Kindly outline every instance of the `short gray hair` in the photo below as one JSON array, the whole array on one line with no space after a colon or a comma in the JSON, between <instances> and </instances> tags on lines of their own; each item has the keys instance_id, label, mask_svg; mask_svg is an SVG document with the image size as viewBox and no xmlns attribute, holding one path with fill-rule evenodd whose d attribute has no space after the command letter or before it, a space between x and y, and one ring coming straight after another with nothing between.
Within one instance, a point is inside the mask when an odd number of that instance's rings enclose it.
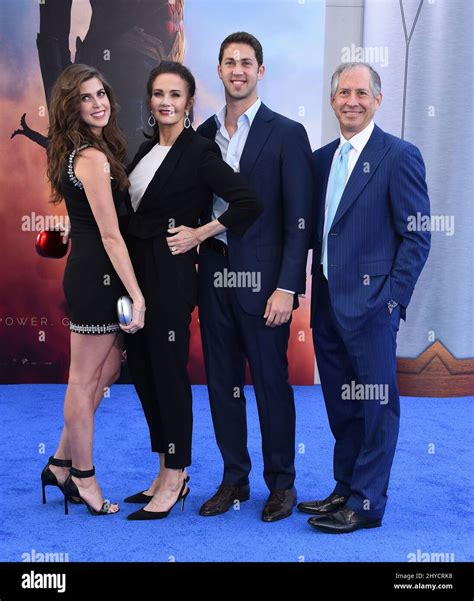
<instances>
[{"instance_id":1,"label":"short gray hair","mask_svg":"<svg viewBox=\"0 0 474 601\"><path fill-rule=\"evenodd\" d=\"M334 97L338 88L340 77L343 72L359 67L364 67L368 69L370 73L370 87L374 97L378 96L381 91L381 80L379 75L368 63L362 62L350 62L346 63L343 63L339 65L333 74L331 80L331 98Z\"/></svg>"}]
</instances>

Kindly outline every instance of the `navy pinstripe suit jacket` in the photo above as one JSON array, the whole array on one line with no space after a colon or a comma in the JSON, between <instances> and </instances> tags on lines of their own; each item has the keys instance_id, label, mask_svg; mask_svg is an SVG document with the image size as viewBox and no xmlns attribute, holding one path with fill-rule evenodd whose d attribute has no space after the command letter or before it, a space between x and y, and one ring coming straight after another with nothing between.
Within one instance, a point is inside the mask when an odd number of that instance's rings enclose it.
<instances>
[{"instance_id":1,"label":"navy pinstripe suit jacket","mask_svg":"<svg viewBox=\"0 0 474 601\"><path fill-rule=\"evenodd\" d=\"M430 207L425 178L424 162L417 147L375 127L348 180L328 236L328 279L331 301L338 323L347 330L361 329L369 318L391 299L401 304L403 319L418 278L427 259L430 246L430 232L412 229L410 217L416 218L417 214L429 215ZM315 207L313 240L312 295L311 325L315 319L314 310L320 272L326 190L333 157L339 143L338 139L313 153L313 165L315 176Z\"/></svg>"}]
</instances>

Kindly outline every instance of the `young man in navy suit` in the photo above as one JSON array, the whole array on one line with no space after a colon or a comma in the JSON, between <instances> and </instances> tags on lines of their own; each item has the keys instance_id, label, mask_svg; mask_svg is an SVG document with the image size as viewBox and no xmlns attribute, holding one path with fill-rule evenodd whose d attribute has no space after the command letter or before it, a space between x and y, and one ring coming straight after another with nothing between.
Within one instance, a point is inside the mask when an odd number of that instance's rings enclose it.
<instances>
[{"instance_id":1,"label":"young man in navy suit","mask_svg":"<svg viewBox=\"0 0 474 601\"><path fill-rule=\"evenodd\" d=\"M257 402L262 440L265 482L271 491L262 513L263 521L270 522L289 517L296 502L294 457L295 453L295 413L293 393L288 381L287 351L292 311L298 306L297 295L305 292L305 269L311 229L312 187L311 151L306 131L302 125L272 111L262 103L257 94L257 84L265 72L262 47L255 37L244 31L227 36L220 48L218 74L224 85L226 104L220 112L209 119L198 129L200 134L216 141L226 162L243 175L256 192L265 211L240 238L229 231L205 242L200 249L199 278L199 314L211 410L216 438L224 463L223 478L218 490L199 510L202 516L213 516L227 512L235 500L244 501L249 498L249 476L251 462L247 447L246 403L244 393L246 363L248 359ZM217 218L227 206L221 198L215 196L212 209L203 221Z\"/></svg>"},{"instance_id":2,"label":"young man in navy suit","mask_svg":"<svg viewBox=\"0 0 474 601\"><path fill-rule=\"evenodd\" d=\"M316 356L330 427L335 439L334 456L335 489L325 500L300 503L297 509L314 515L308 522L316 529L332 533L342 533L380 526L385 509L390 472L397 442L399 423L399 396L396 377L396 339L400 318L405 319L405 313L416 283L428 256L430 245L430 233L409 227L416 214L430 215L423 159L416 146L384 132L374 124L373 117L382 100L381 83L378 75L367 63L342 64L334 73L331 84L331 103L340 125L340 138L314 153L315 186L320 199L316 206L312 277L312 305L311 321Z\"/></svg>"}]
</instances>

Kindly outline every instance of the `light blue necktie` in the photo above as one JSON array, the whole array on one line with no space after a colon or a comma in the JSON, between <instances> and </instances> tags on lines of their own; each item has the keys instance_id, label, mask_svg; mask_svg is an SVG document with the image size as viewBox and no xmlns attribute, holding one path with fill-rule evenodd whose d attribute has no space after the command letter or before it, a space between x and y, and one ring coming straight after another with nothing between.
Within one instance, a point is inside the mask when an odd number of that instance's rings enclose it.
<instances>
[{"instance_id":1,"label":"light blue necktie","mask_svg":"<svg viewBox=\"0 0 474 601\"><path fill-rule=\"evenodd\" d=\"M323 256L323 272L327 280L328 278L327 239L343 193L346 184L348 172L348 152L354 147L347 141L341 148L339 156L333 167L329 184L329 191L327 212L324 230L322 258Z\"/></svg>"}]
</instances>

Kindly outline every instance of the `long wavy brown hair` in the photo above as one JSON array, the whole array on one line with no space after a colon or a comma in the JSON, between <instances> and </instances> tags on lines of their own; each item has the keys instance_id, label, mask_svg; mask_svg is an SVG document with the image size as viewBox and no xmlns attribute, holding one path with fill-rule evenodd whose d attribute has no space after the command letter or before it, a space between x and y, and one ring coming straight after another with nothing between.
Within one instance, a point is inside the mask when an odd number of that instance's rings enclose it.
<instances>
[{"instance_id":1,"label":"long wavy brown hair","mask_svg":"<svg viewBox=\"0 0 474 601\"><path fill-rule=\"evenodd\" d=\"M49 142L47 152L47 173L52 189L52 203L57 204L62 201L61 180L69 154L83 145L88 144L100 150L105 154L110 165L110 171L121 190L129 184L124 165L126 161L126 140L117 123L117 115L119 108L112 88L101 74L95 68L82 64L75 64L66 68L58 78L52 90L49 114ZM80 116L80 87L82 83L95 77L100 80L109 99L111 111L108 123L103 129L101 138L94 135L87 124L83 122Z\"/></svg>"}]
</instances>

